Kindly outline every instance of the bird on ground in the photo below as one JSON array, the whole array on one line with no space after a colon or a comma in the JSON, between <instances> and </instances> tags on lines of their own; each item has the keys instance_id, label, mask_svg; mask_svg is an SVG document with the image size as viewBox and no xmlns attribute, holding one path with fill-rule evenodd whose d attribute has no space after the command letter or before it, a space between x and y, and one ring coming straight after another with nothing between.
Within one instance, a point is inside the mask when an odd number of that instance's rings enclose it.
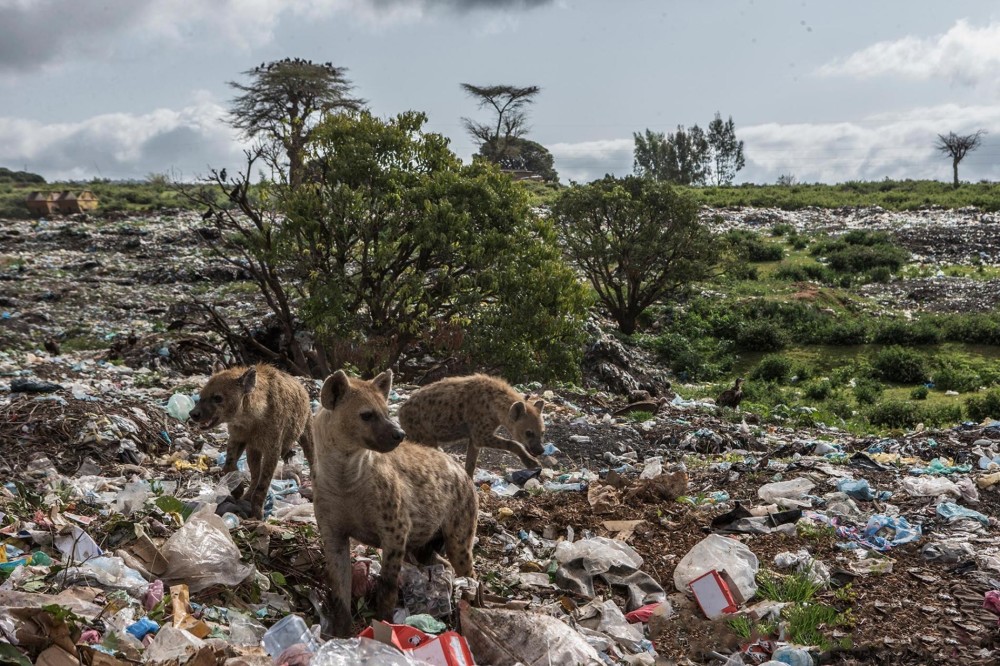
<instances>
[{"instance_id":1,"label":"bird on ground","mask_svg":"<svg viewBox=\"0 0 1000 666\"><path fill-rule=\"evenodd\" d=\"M733 387L722 392L716 400L717 405L725 407L738 408L743 396L742 385L745 379L741 378L737 378Z\"/></svg>"}]
</instances>

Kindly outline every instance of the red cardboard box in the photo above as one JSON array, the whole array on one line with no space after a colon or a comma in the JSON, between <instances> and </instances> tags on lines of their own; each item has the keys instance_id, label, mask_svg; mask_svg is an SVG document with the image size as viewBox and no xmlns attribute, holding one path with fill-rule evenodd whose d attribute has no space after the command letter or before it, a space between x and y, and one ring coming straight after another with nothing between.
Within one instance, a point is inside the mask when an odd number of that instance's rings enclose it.
<instances>
[{"instance_id":1,"label":"red cardboard box","mask_svg":"<svg viewBox=\"0 0 1000 666\"><path fill-rule=\"evenodd\" d=\"M732 613L738 610L739 604L734 597L726 580L718 571L712 570L689 583L690 588L704 614L711 619L716 619L725 614Z\"/></svg>"},{"instance_id":2,"label":"red cardboard box","mask_svg":"<svg viewBox=\"0 0 1000 666\"><path fill-rule=\"evenodd\" d=\"M410 653L416 658L435 666L475 666L474 660L464 637L454 631L445 632L438 636L433 636L411 626L391 624L379 621L373 621L372 625L364 630L359 636L372 639L395 646L401 651Z\"/></svg>"}]
</instances>

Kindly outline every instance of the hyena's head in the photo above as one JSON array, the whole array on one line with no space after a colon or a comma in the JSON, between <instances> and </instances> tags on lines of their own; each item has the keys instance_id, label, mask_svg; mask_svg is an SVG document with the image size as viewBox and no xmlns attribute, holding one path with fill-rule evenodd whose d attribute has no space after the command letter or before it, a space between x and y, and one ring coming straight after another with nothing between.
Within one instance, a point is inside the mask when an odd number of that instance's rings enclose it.
<instances>
[{"instance_id":1,"label":"hyena's head","mask_svg":"<svg viewBox=\"0 0 1000 666\"><path fill-rule=\"evenodd\" d=\"M545 402L541 399L531 402L529 396L525 394L525 400L514 403L510 408L507 421L504 425L516 441L524 445L531 454L540 456L543 452L544 423L542 413Z\"/></svg>"},{"instance_id":2,"label":"hyena's head","mask_svg":"<svg viewBox=\"0 0 1000 666\"><path fill-rule=\"evenodd\" d=\"M386 370L370 381L350 377L341 369L326 379L321 391L320 400L321 406L329 412L325 421L330 426L317 435L334 441L317 443L317 445L332 445L342 450L353 450L363 448L382 453L392 451L403 441L405 434L398 424L389 417L387 399L391 389L393 375L391 370Z\"/></svg>"},{"instance_id":3,"label":"hyena's head","mask_svg":"<svg viewBox=\"0 0 1000 666\"><path fill-rule=\"evenodd\" d=\"M209 429L236 419L241 412L245 398L251 394L257 384L257 371L255 367L236 367L223 370L219 367L199 393L199 400L194 409L190 412L190 416L199 427Z\"/></svg>"}]
</instances>

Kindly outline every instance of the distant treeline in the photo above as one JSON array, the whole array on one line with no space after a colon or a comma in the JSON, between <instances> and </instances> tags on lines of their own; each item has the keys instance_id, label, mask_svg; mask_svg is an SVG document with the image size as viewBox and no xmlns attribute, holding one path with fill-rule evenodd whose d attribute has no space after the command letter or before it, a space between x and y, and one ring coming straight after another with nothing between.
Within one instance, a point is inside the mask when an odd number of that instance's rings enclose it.
<instances>
[{"instance_id":1,"label":"distant treeline","mask_svg":"<svg viewBox=\"0 0 1000 666\"><path fill-rule=\"evenodd\" d=\"M46 184L45 179L40 175L25 171L13 171L4 167L0 167L0 183L27 184Z\"/></svg>"}]
</instances>

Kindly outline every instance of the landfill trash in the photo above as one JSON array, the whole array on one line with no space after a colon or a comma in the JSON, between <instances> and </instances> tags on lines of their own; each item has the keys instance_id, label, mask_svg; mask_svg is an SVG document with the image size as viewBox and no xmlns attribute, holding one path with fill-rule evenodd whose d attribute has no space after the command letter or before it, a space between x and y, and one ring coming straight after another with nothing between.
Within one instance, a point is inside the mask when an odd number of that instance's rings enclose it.
<instances>
[{"instance_id":1,"label":"landfill trash","mask_svg":"<svg viewBox=\"0 0 1000 666\"><path fill-rule=\"evenodd\" d=\"M191 516L186 523L167 540L161 549L162 556L167 560L167 569L163 576L166 582L185 582L192 592L198 592L212 585L236 586L251 574L252 568L242 563L240 550L233 541L225 522L208 508L204 508Z\"/></svg>"},{"instance_id":2,"label":"landfill trash","mask_svg":"<svg viewBox=\"0 0 1000 666\"><path fill-rule=\"evenodd\" d=\"M984 597L983 608L991 612L996 615L1000 616L1000 591L996 590L990 590L985 593ZM1000 626L1000 618L998 618L998 626Z\"/></svg>"},{"instance_id":3,"label":"landfill trash","mask_svg":"<svg viewBox=\"0 0 1000 666\"><path fill-rule=\"evenodd\" d=\"M526 666L550 666L554 664L572 664L582 666L603 666L604 662L599 654L580 633L554 617L538 613L497 609L474 608L464 602L459 605L462 633L478 663L504 665L520 663ZM314 666L327 666L322 663Z\"/></svg>"},{"instance_id":4,"label":"landfill trash","mask_svg":"<svg viewBox=\"0 0 1000 666\"><path fill-rule=\"evenodd\" d=\"M630 611L651 602L665 600L663 588L648 574L639 570L644 560L633 549L622 541L599 536L574 542L560 541L556 547L555 558L559 566L555 572L555 582L562 589L591 598L595 595L593 579L597 577L602 579L613 589L624 593L628 598L626 610Z\"/></svg>"},{"instance_id":5,"label":"landfill trash","mask_svg":"<svg viewBox=\"0 0 1000 666\"><path fill-rule=\"evenodd\" d=\"M865 479L858 480L847 478L837 482L837 490L844 493L855 500L870 501L877 499L881 501L887 501L893 494L889 491L882 491L877 493L870 487L869 482Z\"/></svg>"},{"instance_id":6,"label":"landfill trash","mask_svg":"<svg viewBox=\"0 0 1000 666\"><path fill-rule=\"evenodd\" d=\"M70 563L78 563L93 559L102 555L103 551L93 539L83 529L76 525L69 525L53 538L54 545Z\"/></svg>"},{"instance_id":7,"label":"landfill trash","mask_svg":"<svg viewBox=\"0 0 1000 666\"><path fill-rule=\"evenodd\" d=\"M910 474L917 475L922 475L926 474L935 475L949 475L957 473L965 473L971 471L971 465L956 465L946 458L935 458L930 461L926 467L915 467L910 469Z\"/></svg>"},{"instance_id":8,"label":"landfill trash","mask_svg":"<svg viewBox=\"0 0 1000 666\"><path fill-rule=\"evenodd\" d=\"M651 649L651 643L645 639L641 628L629 623L614 601L609 599L601 602L594 601L578 609L576 613L578 625L601 633L611 638L621 647L631 653L646 652Z\"/></svg>"},{"instance_id":9,"label":"landfill trash","mask_svg":"<svg viewBox=\"0 0 1000 666\"><path fill-rule=\"evenodd\" d=\"M320 645L301 617L293 614L288 614L268 629L261 638L264 649L275 661L280 654L291 647L297 645L304 645L307 650L314 653L319 649Z\"/></svg>"},{"instance_id":10,"label":"landfill trash","mask_svg":"<svg viewBox=\"0 0 1000 666\"><path fill-rule=\"evenodd\" d=\"M408 625L430 634L438 634L442 632L446 629L446 625L442 622L427 614L418 614L408 616L404 622Z\"/></svg>"},{"instance_id":11,"label":"landfill trash","mask_svg":"<svg viewBox=\"0 0 1000 666\"><path fill-rule=\"evenodd\" d=\"M333 639L323 644L318 650L310 662L311 666L413 666L419 663L392 646L369 638L354 638L350 639Z\"/></svg>"},{"instance_id":12,"label":"landfill trash","mask_svg":"<svg viewBox=\"0 0 1000 666\"><path fill-rule=\"evenodd\" d=\"M774 562L776 568L781 569L794 568L796 572L806 573L808 578L816 584L826 588L830 581L830 573L828 567L822 562L813 558L809 552L802 549L794 553L787 551L775 555Z\"/></svg>"},{"instance_id":13,"label":"landfill trash","mask_svg":"<svg viewBox=\"0 0 1000 666\"><path fill-rule=\"evenodd\" d=\"M901 480L901 487L910 495L919 497L923 496L932 497L936 497L944 495L950 495L957 498L963 495L957 484L951 480L947 478L939 476L920 476L918 477L906 477Z\"/></svg>"},{"instance_id":14,"label":"landfill trash","mask_svg":"<svg viewBox=\"0 0 1000 666\"><path fill-rule=\"evenodd\" d=\"M753 534L766 534L787 529L790 534L794 534L795 529L794 524L802 517L802 509L769 512L761 516L755 515L756 507L753 511L746 509L741 502L737 502L732 510L713 519L711 523L712 530L720 534L732 534L736 533ZM777 509L776 505L771 505L772 509Z\"/></svg>"},{"instance_id":15,"label":"landfill trash","mask_svg":"<svg viewBox=\"0 0 1000 666\"><path fill-rule=\"evenodd\" d=\"M50 382L19 378L10 382L10 391L13 393L48 393L58 391L64 389L61 385Z\"/></svg>"},{"instance_id":16,"label":"landfill trash","mask_svg":"<svg viewBox=\"0 0 1000 666\"><path fill-rule=\"evenodd\" d=\"M362 640L371 639L387 646L391 646L409 660L408 664L424 664L428 661L435 666L462 666L466 664L473 664L473 658L466 641L461 635L453 631L444 632L437 637L405 624L391 624L379 621L374 622L357 636ZM399 658L395 656L386 663L397 664ZM376 661L371 663L381 665L383 661Z\"/></svg>"},{"instance_id":17,"label":"landfill trash","mask_svg":"<svg viewBox=\"0 0 1000 666\"><path fill-rule=\"evenodd\" d=\"M427 614L434 618L442 618L450 615L452 611L453 570L443 564L436 564L425 567L419 567L404 563L401 569L399 578L400 594L399 598L402 605L410 615Z\"/></svg>"},{"instance_id":18,"label":"landfill trash","mask_svg":"<svg viewBox=\"0 0 1000 666\"><path fill-rule=\"evenodd\" d=\"M777 504L785 508L802 508L809 507L813 504L808 500L803 498L815 487L815 483L805 478L799 478L766 484L758 488L758 496L766 502Z\"/></svg>"},{"instance_id":19,"label":"landfill trash","mask_svg":"<svg viewBox=\"0 0 1000 666\"><path fill-rule=\"evenodd\" d=\"M1000 482L1000 472L997 472L982 476L976 479L976 485L981 489L989 488Z\"/></svg>"},{"instance_id":20,"label":"landfill trash","mask_svg":"<svg viewBox=\"0 0 1000 666\"><path fill-rule=\"evenodd\" d=\"M59 583L68 584L91 582L103 587L118 590L123 590L135 599L141 599L150 585L140 572L126 565L121 557L100 556L90 559L78 566L68 567L58 574Z\"/></svg>"},{"instance_id":21,"label":"landfill trash","mask_svg":"<svg viewBox=\"0 0 1000 666\"><path fill-rule=\"evenodd\" d=\"M989 526L989 518L983 514L961 506L951 502L941 502L936 509L937 515L943 518L949 523L953 523L959 520L969 518L977 521L985 526Z\"/></svg>"},{"instance_id":22,"label":"landfill trash","mask_svg":"<svg viewBox=\"0 0 1000 666\"><path fill-rule=\"evenodd\" d=\"M621 505L619 493L614 487L604 484L591 484L588 489L588 501L595 515L600 515L613 512L615 508Z\"/></svg>"},{"instance_id":23,"label":"landfill trash","mask_svg":"<svg viewBox=\"0 0 1000 666\"><path fill-rule=\"evenodd\" d=\"M126 628L126 631L135 638L141 640L148 634L157 632L160 628L158 623L147 617L143 617Z\"/></svg>"},{"instance_id":24,"label":"landfill trash","mask_svg":"<svg viewBox=\"0 0 1000 666\"><path fill-rule=\"evenodd\" d=\"M966 541L956 540L948 540L944 541L938 541L925 544L921 549L921 554L927 561L939 561L945 563L956 563L974 557L976 551L971 544Z\"/></svg>"},{"instance_id":25,"label":"landfill trash","mask_svg":"<svg viewBox=\"0 0 1000 666\"><path fill-rule=\"evenodd\" d=\"M782 646L775 649L771 656L772 661L789 666L813 666L815 662L807 650L799 647L789 646Z\"/></svg>"},{"instance_id":26,"label":"landfill trash","mask_svg":"<svg viewBox=\"0 0 1000 666\"><path fill-rule=\"evenodd\" d=\"M166 408L167 413L174 418L180 421L187 421L190 413L195 408L195 402L187 395L179 393L175 393L169 398Z\"/></svg>"},{"instance_id":27,"label":"landfill trash","mask_svg":"<svg viewBox=\"0 0 1000 666\"><path fill-rule=\"evenodd\" d=\"M713 569L691 581L688 586L702 612L710 619L717 619L723 615L736 612L744 600L739 594L739 590L726 571L719 572Z\"/></svg>"},{"instance_id":28,"label":"landfill trash","mask_svg":"<svg viewBox=\"0 0 1000 666\"><path fill-rule=\"evenodd\" d=\"M755 578L760 565L758 559L745 544L727 537L712 534L698 543L680 560L674 571L674 583L677 590L687 593L689 583L712 570L726 571L735 583L743 599L748 600L753 598L757 589Z\"/></svg>"},{"instance_id":29,"label":"landfill trash","mask_svg":"<svg viewBox=\"0 0 1000 666\"><path fill-rule=\"evenodd\" d=\"M639 480L652 479L660 475L663 470L662 461L662 457L657 456L646 460L643 468L639 476Z\"/></svg>"},{"instance_id":30,"label":"landfill trash","mask_svg":"<svg viewBox=\"0 0 1000 666\"><path fill-rule=\"evenodd\" d=\"M648 623L652 615L664 606L670 607L668 600L663 602L648 604L630 612L625 616L626 620L631 623Z\"/></svg>"},{"instance_id":31,"label":"landfill trash","mask_svg":"<svg viewBox=\"0 0 1000 666\"><path fill-rule=\"evenodd\" d=\"M147 663L165 663L169 662L184 663L191 657L201 651L205 645L204 641L184 630L167 625L160 629L153 640L147 647L144 653L144 658Z\"/></svg>"},{"instance_id":32,"label":"landfill trash","mask_svg":"<svg viewBox=\"0 0 1000 666\"><path fill-rule=\"evenodd\" d=\"M861 546L884 552L896 546L919 541L922 531L920 525L911 526L905 517L880 514L874 514L869 519L863 531L851 526L837 526L836 531L838 536L849 538L854 541L841 547L852 548ZM891 536L882 536L886 534Z\"/></svg>"}]
</instances>

